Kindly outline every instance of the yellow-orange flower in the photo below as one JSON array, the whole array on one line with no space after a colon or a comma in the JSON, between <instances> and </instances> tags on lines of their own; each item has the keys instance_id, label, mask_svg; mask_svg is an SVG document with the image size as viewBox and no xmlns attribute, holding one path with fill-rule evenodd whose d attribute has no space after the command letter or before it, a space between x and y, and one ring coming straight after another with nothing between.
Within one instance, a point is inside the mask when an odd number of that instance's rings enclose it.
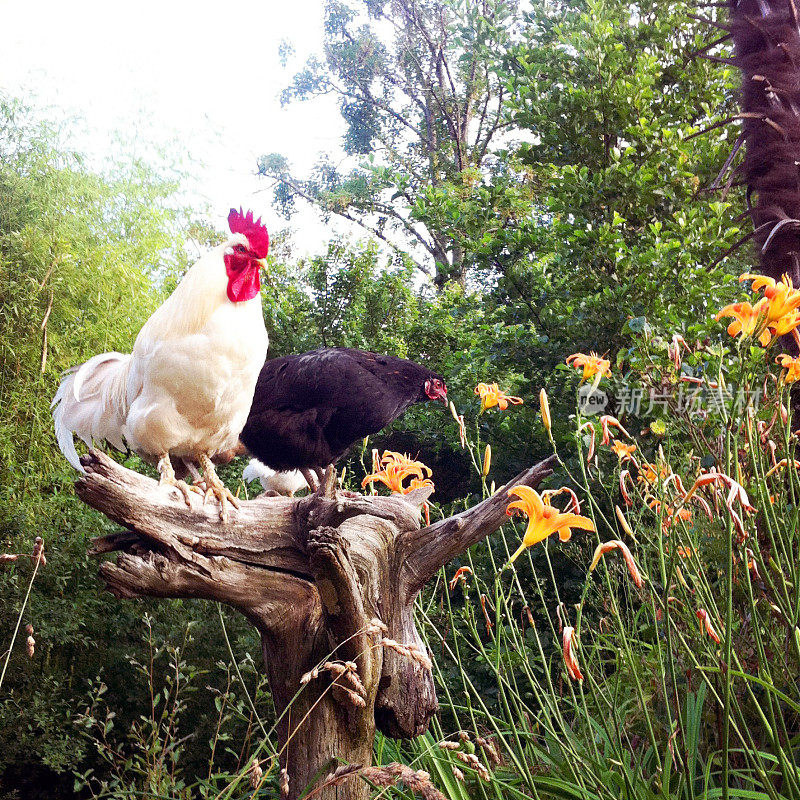
<instances>
[{"instance_id":1,"label":"yellow-orange flower","mask_svg":"<svg viewBox=\"0 0 800 800\"><path fill-rule=\"evenodd\" d=\"M777 281L767 276L745 273L739 277L740 282L744 280L753 280L751 288L755 292L763 288L763 296L768 302L767 322L771 324L800 307L800 291L794 288L792 280L787 273L783 275L781 280Z\"/></svg>"},{"instance_id":2,"label":"yellow-orange flower","mask_svg":"<svg viewBox=\"0 0 800 800\"><path fill-rule=\"evenodd\" d=\"M517 405L523 403L523 399L519 397L506 395L501 389L500 391L497 383L488 384L484 383L479 383L475 389L475 394L480 396L481 400L481 412L494 406L498 406L502 410L506 410L509 404Z\"/></svg>"},{"instance_id":3,"label":"yellow-orange flower","mask_svg":"<svg viewBox=\"0 0 800 800\"><path fill-rule=\"evenodd\" d=\"M588 570L593 571L603 556L612 550L617 549L621 552L633 581L637 588L641 588L643 581L641 574L629 549L625 543L619 540L612 540L598 545L594 553L593 559Z\"/></svg>"},{"instance_id":4,"label":"yellow-orange flower","mask_svg":"<svg viewBox=\"0 0 800 800\"><path fill-rule=\"evenodd\" d=\"M642 464L639 474L637 477L638 482L652 486L660 480L665 482L673 473L669 465L661 463L657 465L646 462Z\"/></svg>"},{"instance_id":5,"label":"yellow-orange flower","mask_svg":"<svg viewBox=\"0 0 800 800\"><path fill-rule=\"evenodd\" d=\"M508 492L509 495L515 495L521 499L511 502L507 507L506 512L509 516L515 511L522 511L528 518L528 524L520 546L510 559L509 564L513 563L525 549L543 540L557 531L561 541L569 541L573 527L590 531L595 531L594 523L588 518L572 513L562 513L542 500L541 496L533 489L525 485L512 487Z\"/></svg>"},{"instance_id":6,"label":"yellow-orange flower","mask_svg":"<svg viewBox=\"0 0 800 800\"><path fill-rule=\"evenodd\" d=\"M762 297L756 304L752 305L746 301L730 304L719 311L714 319L718 320L723 317L733 317L734 321L730 323L727 329L728 334L734 337L740 334L757 338L762 346L768 345L771 340L771 334L767 326L768 310L768 301Z\"/></svg>"},{"instance_id":7,"label":"yellow-orange flower","mask_svg":"<svg viewBox=\"0 0 800 800\"><path fill-rule=\"evenodd\" d=\"M691 510L684 506L676 511L670 506L664 505L664 514L662 524L662 529L666 532L669 527L678 519L684 522L689 522L692 518ZM653 499L648 504L656 513L660 513L662 506L661 500Z\"/></svg>"},{"instance_id":8,"label":"yellow-orange flower","mask_svg":"<svg viewBox=\"0 0 800 800\"><path fill-rule=\"evenodd\" d=\"M434 485L426 476L432 475L432 470L421 462L410 459L407 455L385 450L380 459L381 469L366 476L362 482L362 488L368 484L377 481L381 482L389 488L393 493L407 494L411 489ZM403 481L412 475L414 479L408 487L403 487Z\"/></svg>"},{"instance_id":9,"label":"yellow-orange flower","mask_svg":"<svg viewBox=\"0 0 800 800\"><path fill-rule=\"evenodd\" d=\"M594 384L596 385L602 377L611 377L610 361L599 356L594 351L589 354L575 353L566 358L566 364L577 369L583 368L583 373L581 379L581 384L594 376L595 379Z\"/></svg>"},{"instance_id":10,"label":"yellow-orange flower","mask_svg":"<svg viewBox=\"0 0 800 800\"><path fill-rule=\"evenodd\" d=\"M769 323L769 327L773 336L780 337L794 331L800 324L800 311L794 310L777 319L776 321Z\"/></svg>"},{"instance_id":11,"label":"yellow-orange flower","mask_svg":"<svg viewBox=\"0 0 800 800\"><path fill-rule=\"evenodd\" d=\"M637 447L635 444L627 445L618 440L614 440L611 445L611 449L617 456L621 462L632 459L632 454L636 451Z\"/></svg>"},{"instance_id":12,"label":"yellow-orange flower","mask_svg":"<svg viewBox=\"0 0 800 800\"><path fill-rule=\"evenodd\" d=\"M786 384L790 384L800 380L800 357L793 357L787 354L783 354L775 360L787 371L783 376L783 379Z\"/></svg>"}]
</instances>

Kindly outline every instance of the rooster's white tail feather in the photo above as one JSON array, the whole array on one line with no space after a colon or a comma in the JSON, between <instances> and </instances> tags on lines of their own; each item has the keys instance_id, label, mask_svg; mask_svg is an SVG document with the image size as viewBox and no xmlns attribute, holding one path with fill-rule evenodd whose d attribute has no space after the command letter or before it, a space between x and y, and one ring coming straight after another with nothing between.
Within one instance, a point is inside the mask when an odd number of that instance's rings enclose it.
<instances>
[{"instance_id":1,"label":"rooster's white tail feather","mask_svg":"<svg viewBox=\"0 0 800 800\"><path fill-rule=\"evenodd\" d=\"M73 431L90 447L95 440L106 440L121 451L125 449L124 428L127 411L126 384L131 358L129 354L110 352L95 356L80 366L65 373L51 405L58 445L69 462L75 469L84 472L74 445Z\"/></svg>"}]
</instances>

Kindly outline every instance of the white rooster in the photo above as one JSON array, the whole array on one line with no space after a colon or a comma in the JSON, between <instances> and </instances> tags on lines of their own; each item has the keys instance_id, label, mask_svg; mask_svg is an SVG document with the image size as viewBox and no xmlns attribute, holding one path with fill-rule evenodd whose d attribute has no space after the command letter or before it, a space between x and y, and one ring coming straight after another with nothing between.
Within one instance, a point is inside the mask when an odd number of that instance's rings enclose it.
<instances>
[{"instance_id":1,"label":"white rooster","mask_svg":"<svg viewBox=\"0 0 800 800\"><path fill-rule=\"evenodd\" d=\"M170 457L181 460L197 479L196 464L202 469L207 498L211 493L220 501L222 521L227 520L227 501L239 505L217 476L210 457L235 447L248 415L258 375L267 355L268 339L262 315L259 271L268 252L269 236L260 219L231 208L228 221L232 235L225 243L207 253L189 269L170 297L149 318L137 336L132 354L112 352L98 355L66 373L52 403L57 442L73 467L83 472L73 441L73 432L91 447L93 440L105 440L121 450L127 446L158 467L161 483L177 487L189 505L189 490L200 490L177 479Z\"/></svg>"}]
</instances>

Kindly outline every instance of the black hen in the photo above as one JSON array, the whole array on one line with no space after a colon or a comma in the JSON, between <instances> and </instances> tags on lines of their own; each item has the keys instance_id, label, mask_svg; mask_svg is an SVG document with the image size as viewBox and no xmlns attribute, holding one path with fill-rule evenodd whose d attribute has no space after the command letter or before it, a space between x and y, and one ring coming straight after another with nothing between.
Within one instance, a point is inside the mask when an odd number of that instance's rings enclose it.
<instances>
[{"instance_id":1,"label":"black hen","mask_svg":"<svg viewBox=\"0 0 800 800\"><path fill-rule=\"evenodd\" d=\"M399 416L412 404L429 399L446 401L447 390L442 377L413 361L350 348L322 348L302 354L286 356L266 361L258 379L251 409L240 438L250 453L264 463L278 471L301 469L308 479L308 469L314 469L318 476L327 465L335 463L355 442L382 429Z\"/></svg>"}]
</instances>

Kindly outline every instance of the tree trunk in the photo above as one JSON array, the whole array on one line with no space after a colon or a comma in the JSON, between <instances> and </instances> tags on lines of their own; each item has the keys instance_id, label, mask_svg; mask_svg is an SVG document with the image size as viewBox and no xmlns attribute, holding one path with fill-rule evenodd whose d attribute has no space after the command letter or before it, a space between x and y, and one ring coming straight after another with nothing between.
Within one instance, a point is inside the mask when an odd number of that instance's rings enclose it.
<instances>
[{"instance_id":1,"label":"tree trunk","mask_svg":"<svg viewBox=\"0 0 800 800\"><path fill-rule=\"evenodd\" d=\"M420 529L420 510L431 489L421 489L404 496L368 497L335 491L332 470L319 492L299 499L262 496L231 510L229 523L221 524L217 510L192 497L188 508L175 490L160 487L151 479L125 469L95 450L81 460L87 472L76 484L80 498L128 530L94 539L91 554L118 552L116 562L104 561L99 568L109 590L119 597L200 597L223 602L243 612L260 633L267 672L277 713L283 715L277 729L282 768L288 772L290 799L298 798L318 780L341 765L370 766L375 728L392 737L407 738L423 734L438 707L430 661L413 620L413 601L427 581L452 558L497 529L504 521L508 487L520 484L535 486L550 473L550 459L525 471L498 492L469 511ZM369 786L355 776L337 785L322 786L315 796L325 800L360 800L369 796Z\"/></svg>"}]
</instances>

